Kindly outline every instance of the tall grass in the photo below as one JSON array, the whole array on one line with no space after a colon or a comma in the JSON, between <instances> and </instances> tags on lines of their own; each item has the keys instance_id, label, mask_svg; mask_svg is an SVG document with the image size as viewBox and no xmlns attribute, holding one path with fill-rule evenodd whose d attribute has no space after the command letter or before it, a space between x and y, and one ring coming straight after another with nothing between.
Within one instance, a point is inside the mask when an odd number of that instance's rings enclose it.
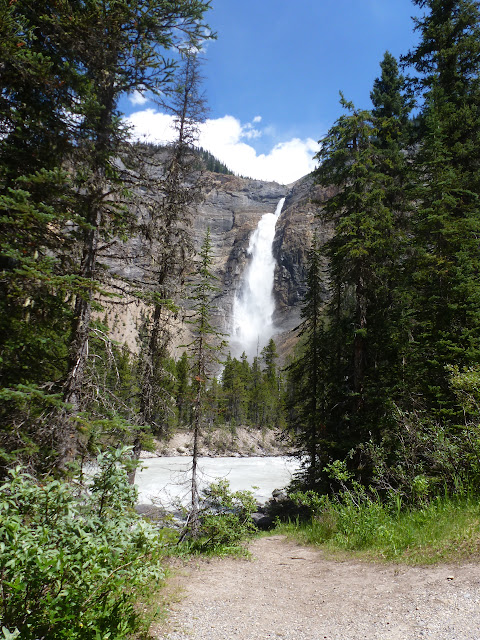
<instances>
[{"instance_id":1,"label":"tall grass","mask_svg":"<svg viewBox=\"0 0 480 640\"><path fill-rule=\"evenodd\" d=\"M374 557L414 564L429 564L441 561L452 561L480 555L480 501L466 491L454 496L443 495L417 507L403 508L400 501L394 498L384 503L377 498L368 498L364 495L342 494L334 499L322 497L314 505L310 504L312 514L310 519L302 523L299 519L278 525L276 531L295 538L301 542L320 545L332 550L346 550L359 552L366 557Z\"/></svg>"}]
</instances>

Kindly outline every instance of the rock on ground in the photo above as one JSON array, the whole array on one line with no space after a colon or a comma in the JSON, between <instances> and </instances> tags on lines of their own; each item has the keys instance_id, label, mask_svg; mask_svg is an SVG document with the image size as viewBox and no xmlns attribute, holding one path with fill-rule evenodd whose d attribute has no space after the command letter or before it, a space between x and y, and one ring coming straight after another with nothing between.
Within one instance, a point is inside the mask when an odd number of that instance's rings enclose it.
<instances>
[{"instance_id":1,"label":"rock on ground","mask_svg":"<svg viewBox=\"0 0 480 640\"><path fill-rule=\"evenodd\" d=\"M153 630L155 638L167 640L362 640L480 640L480 566L475 564L449 565L422 568L327 559L319 550L299 546L279 536L272 536L256 540L251 545L252 559L215 559L190 565L181 578L185 596L176 604L172 605L167 628Z\"/></svg>"}]
</instances>

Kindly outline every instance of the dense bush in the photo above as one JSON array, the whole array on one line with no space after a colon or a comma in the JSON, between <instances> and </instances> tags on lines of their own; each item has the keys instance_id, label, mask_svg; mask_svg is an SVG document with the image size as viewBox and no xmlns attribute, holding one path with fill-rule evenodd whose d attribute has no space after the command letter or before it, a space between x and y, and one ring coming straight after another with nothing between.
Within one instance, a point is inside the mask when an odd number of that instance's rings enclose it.
<instances>
[{"instance_id":1,"label":"dense bush","mask_svg":"<svg viewBox=\"0 0 480 640\"><path fill-rule=\"evenodd\" d=\"M24 640L44 639L118 640L125 637L137 627L138 619L134 606L140 587L162 577L157 536L153 528L133 512L137 492L128 482L125 466L126 450L117 450L97 457L98 467L86 490L82 483L69 484L56 480L39 482L20 468L11 471L9 481L0 487L0 638L20 637Z\"/></svg>"},{"instance_id":2,"label":"dense bush","mask_svg":"<svg viewBox=\"0 0 480 640\"><path fill-rule=\"evenodd\" d=\"M236 549L241 541L249 537L256 530L251 515L256 509L256 504L252 492L248 491L230 491L228 480L221 480L210 484L203 492L200 508L200 527L197 538L187 541L188 548L195 551L207 552L214 551L227 551Z\"/></svg>"}]
</instances>

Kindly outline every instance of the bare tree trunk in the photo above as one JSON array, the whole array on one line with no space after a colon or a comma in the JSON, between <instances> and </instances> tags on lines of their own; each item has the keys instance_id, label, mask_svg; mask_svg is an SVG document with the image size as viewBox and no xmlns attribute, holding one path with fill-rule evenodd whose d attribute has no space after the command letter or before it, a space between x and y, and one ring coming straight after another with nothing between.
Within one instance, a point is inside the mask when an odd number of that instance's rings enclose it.
<instances>
[{"instance_id":1,"label":"bare tree trunk","mask_svg":"<svg viewBox=\"0 0 480 640\"><path fill-rule=\"evenodd\" d=\"M84 381L86 361L88 357L90 328L91 322L93 292L91 288L87 293L77 296L74 315L75 319L73 328L67 377L64 386L64 394L63 399L68 408L63 410L58 418L58 468L63 469L75 459L78 449L78 439L76 425L72 419L72 415L78 414L82 407L82 389ZM93 280L95 274L97 258L101 213L98 207L92 216L91 228L85 234L84 253L80 272L83 278Z\"/></svg>"},{"instance_id":2,"label":"bare tree trunk","mask_svg":"<svg viewBox=\"0 0 480 640\"><path fill-rule=\"evenodd\" d=\"M361 407L363 403L363 394L366 360L366 344L365 333L367 326L367 316L366 301L364 287L364 281L362 276L360 276L357 283L356 292L356 321L357 331L354 338L354 387L355 391L358 395L357 403L357 408Z\"/></svg>"},{"instance_id":3,"label":"bare tree trunk","mask_svg":"<svg viewBox=\"0 0 480 640\"><path fill-rule=\"evenodd\" d=\"M200 405L198 404L195 411L195 416L193 438L192 467L191 496L191 508L189 520L190 533L193 538L198 536L200 527L199 514L199 494L197 473L198 467L198 456L200 429L201 414ZM199 398L197 402L201 402Z\"/></svg>"}]
</instances>

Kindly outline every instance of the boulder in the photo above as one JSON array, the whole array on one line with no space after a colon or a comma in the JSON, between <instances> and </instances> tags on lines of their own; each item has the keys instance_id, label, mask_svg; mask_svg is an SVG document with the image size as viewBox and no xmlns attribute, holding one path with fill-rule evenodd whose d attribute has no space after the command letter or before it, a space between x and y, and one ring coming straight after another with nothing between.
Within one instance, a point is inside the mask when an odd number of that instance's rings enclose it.
<instances>
[{"instance_id":1,"label":"boulder","mask_svg":"<svg viewBox=\"0 0 480 640\"><path fill-rule=\"evenodd\" d=\"M257 512L250 515L256 527L261 530L267 530L271 529L274 525L273 519L269 516L263 513Z\"/></svg>"}]
</instances>

